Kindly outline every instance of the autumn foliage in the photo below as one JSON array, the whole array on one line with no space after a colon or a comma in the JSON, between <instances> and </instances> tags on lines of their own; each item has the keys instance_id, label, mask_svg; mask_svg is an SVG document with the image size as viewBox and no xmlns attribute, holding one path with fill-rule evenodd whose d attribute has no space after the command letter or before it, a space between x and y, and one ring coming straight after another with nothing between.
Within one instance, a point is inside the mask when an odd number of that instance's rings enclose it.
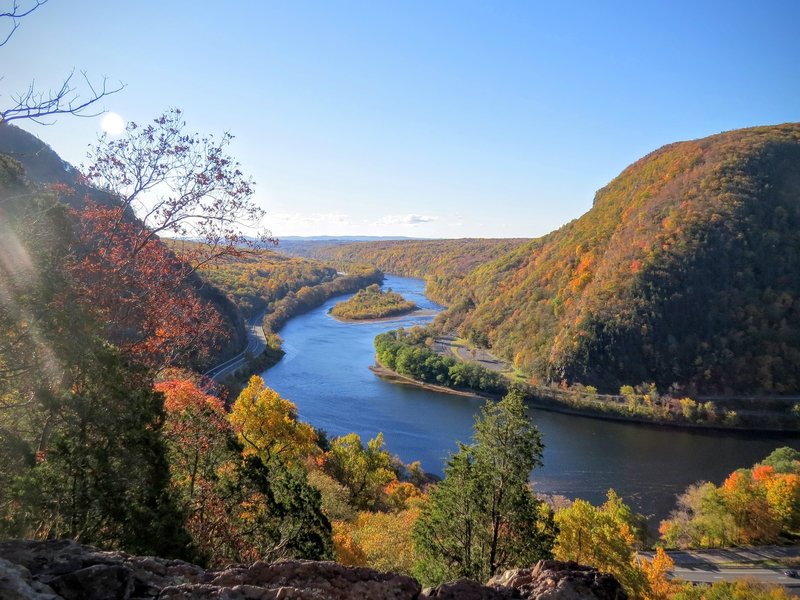
<instances>
[{"instance_id":1,"label":"autumn foliage","mask_svg":"<svg viewBox=\"0 0 800 600\"><path fill-rule=\"evenodd\" d=\"M274 390L264 387L264 382L259 376L253 376L237 398L231 409L230 420L232 426L243 446L245 455L255 454L267 462L277 457L288 463L298 463L318 450L316 443L316 434L312 427L306 423L298 421L296 405L290 401L282 398Z\"/></svg>"},{"instance_id":2,"label":"autumn foliage","mask_svg":"<svg viewBox=\"0 0 800 600\"><path fill-rule=\"evenodd\" d=\"M298 432L312 431L308 425L297 422L293 405L263 386L261 378L254 377L249 387L237 399L230 415L217 397L207 394L190 381L176 380L159 383L156 388L165 395L166 420L163 432L168 443L172 486L186 516L185 524L195 545L211 564L286 557L325 558L331 553L330 525L321 512L319 495L307 482L304 468L287 462L290 456L296 459L315 450L314 444L298 436ZM245 441L243 445L236 444L237 433L243 441L242 431L246 431L257 446ZM291 454L284 451L291 446Z\"/></svg>"},{"instance_id":3,"label":"autumn foliage","mask_svg":"<svg viewBox=\"0 0 800 600\"><path fill-rule=\"evenodd\" d=\"M794 534L800 525L800 454L789 448L779 448L761 463L749 469L741 469L731 473L719 487L711 483L696 484L690 487L678 498L678 505L669 518L661 522L659 529L661 536L668 545L680 547L712 547L739 544L764 544L776 542L783 533Z\"/></svg>"},{"instance_id":4,"label":"autumn foliage","mask_svg":"<svg viewBox=\"0 0 800 600\"><path fill-rule=\"evenodd\" d=\"M454 240L371 242L314 248L313 256L332 260L370 262L389 272L425 277L431 296L449 305L449 310L436 320L443 330L457 328L463 337L478 340L538 382L591 385L604 392L614 393L623 385L653 382L664 391L675 383L688 392L788 393L800 389L800 321L797 310L800 215L796 169L800 155L800 125L789 124L732 131L700 140L667 145L634 163L598 192L588 213L537 240Z\"/></svg>"},{"instance_id":5,"label":"autumn foliage","mask_svg":"<svg viewBox=\"0 0 800 600\"><path fill-rule=\"evenodd\" d=\"M141 239L141 225L125 216L123 207L110 207L88 202L86 208L75 215L78 225L76 253L71 271L80 288L80 298L106 328L106 335L140 362L157 367L188 362L190 358L201 359L218 347L225 335L225 321L215 306L200 297L191 268L156 238Z\"/></svg>"}]
</instances>

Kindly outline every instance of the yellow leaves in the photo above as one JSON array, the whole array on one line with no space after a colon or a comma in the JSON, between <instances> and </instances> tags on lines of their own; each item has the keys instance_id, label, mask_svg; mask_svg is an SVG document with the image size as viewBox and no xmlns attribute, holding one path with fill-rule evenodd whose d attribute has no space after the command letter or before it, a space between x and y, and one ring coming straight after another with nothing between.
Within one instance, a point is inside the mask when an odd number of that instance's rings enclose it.
<instances>
[{"instance_id":1,"label":"yellow leaves","mask_svg":"<svg viewBox=\"0 0 800 600\"><path fill-rule=\"evenodd\" d=\"M800 520L800 476L793 474L773 474L770 478L763 480L767 502L785 530L794 530Z\"/></svg>"},{"instance_id":2,"label":"yellow leaves","mask_svg":"<svg viewBox=\"0 0 800 600\"><path fill-rule=\"evenodd\" d=\"M372 512L361 512L353 523L339 521L333 522L333 537L337 562L353 566L367 566L379 570L411 574L417 557L412 537L413 526L420 514L419 505L397 513Z\"/></svg>"},{"instance_id":3,"label":"yellow leaves","mask_svg":"<svg viewBox=\"0 0 800 600\"><path fill-rule=\"evenodd\" d=\"M660 529L661 536L669 545L684 546L709 546L729 543L746 544L761 544L774 542L782 532L794 532L800 525L800 475L778 472L771 464L759 464L750 469L740 469L730 474L719 488L708 482L701 488L690 488L679 499L679 509L670 520L662 522Z\"/></svg>"},{"instance_id":4,"label":"yellow leaves","mask_svg":"<svg viewBox=\"0 0 800 600\"><path fill-rule=\"evenodd\" d=\"M352 504L360 509L372 509L384 503L384 488L397 478L391 464L391 457L383 446L383 437L381 433L367 443L365 448L358 434L353 433L334 439L331 443L331 450L325 454L324 470L349 489Z\"/></svg>"},{"instance_id":5,"label":"yellow leaves","mask_svg":"<svg viewBox=\"0 0 800 600\"><path fill-rule=\"evenodd\" d=\"M640 566L647 578L650 590L647 596L647 600L669 600L675 591L677 586L668 579L668 574L674 567L674 563L670 557L666 553L662 547L658 547L651 561L643 560Z\"/></svg>"},{"instance_id":6,"label":"yellow leaves","mask_svg":"<svg viewBox=\"0 0 800 600\"><path fill-rule=\"evenodd\" d=\"M312 427L297 420L297 410L295 404L280 397L274 390L264 387L264 382L259 376L253 376L246 387L237 398L232 407L229 420L244 446L245 454L256 454L266 462L273 456L280 456L288 462L302 459L316 450L316 436Z\"/></svg>"},{"instance_id":7,"label":"yellow leaves","mask_svg":"<svg viewBox=\"0 0 800 600\"><path fill-rule=\"evenodd\" d=\"M556 513L555 520L558 531L553 549L554 558L565 561L571 560L583 564L593 566L603 571L613 574L621 583L632 598L643 598L647 589L646 578L636 562L634 548L635 536L630 524L625 520L631 517L630 510L612 490L610 489L607 502L598 508L584 500L578 499L570 506Z\"/></svg>"},{"instance_id":8,"label":"yellow leaves","mask_svg":"<svg viewBox=\"0 0 800 600\"><path fill-rule=\"evenodd\" d=\"M343 521L334 521L332 524L333 533L332 537L333 541L336 561L341 564L349 566L365 566L368 564L366 555L359 545L353 540L352 533L353 527L350 523Z\"/></svg>"}]
</instances>

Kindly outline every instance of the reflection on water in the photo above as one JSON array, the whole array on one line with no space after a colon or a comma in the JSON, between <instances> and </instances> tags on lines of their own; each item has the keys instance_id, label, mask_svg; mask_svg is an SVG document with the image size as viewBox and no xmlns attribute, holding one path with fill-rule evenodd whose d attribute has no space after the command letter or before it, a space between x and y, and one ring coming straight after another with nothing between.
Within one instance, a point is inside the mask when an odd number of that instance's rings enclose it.
<instances>
[{"instance_id":1,"label":"reflection on water","mask_svg":"<svg viewBox=\"0 0 800 600\"><path fill-rule=\"evenodd\" d=\"M354 431L366 439L383 431L387 447L405 461L420 460L426 470L441 474L445 458L456 449L457 441L469 441L474 416L479 410L482 400L423 390L419 388L389 383L375 376L368 367L374 363L373 338L379 333L399 327L409 327L429 322L431 318L408 315L382 322L342 323L327 315L330 307L346 297L339 297L308 313L293 319L281 330L286 356L264 375L267 385L297 404L301 418L335 436ZM542 433L545 445L544 466L532 474L538 491L602 501L608 488L612 487L640 512L656 517L664 517L674 503L674 496L691 483L703 479L718 482L734 468L751 465L781 444L800 448L799 438L775 435L715 434L604 421L531 409L530 414ZM387 275L385 284L425 309L440 309L423 295L423 281Z\"/></svg>"}]
</instances>

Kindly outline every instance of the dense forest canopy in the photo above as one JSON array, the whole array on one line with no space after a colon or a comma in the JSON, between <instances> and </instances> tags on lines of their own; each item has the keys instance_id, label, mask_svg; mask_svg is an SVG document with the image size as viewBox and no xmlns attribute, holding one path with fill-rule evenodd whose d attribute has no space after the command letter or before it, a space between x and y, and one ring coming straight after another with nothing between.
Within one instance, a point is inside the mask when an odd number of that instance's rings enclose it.
<instances>
[{"instance_id":1,"label":"dense forest canopy","mask_svg":"<svg viewBox=\"0 0 800 600\"><path fill-rule=\"evenodd\" d=\"M377 242L315 247L315 256L342 261L370 261L386 271L425 277L432 297L451 306L438 325L480 340L521 369L536 383L577 382L616 392L622 385L654 382L663 389L676 385L691 393L791 393L800 390L800 318L797 305L800 205L800 124L786 124L733 131L698 140L667 145L634 163L597 193L590 211L549 235L533 240L454 240Z\"/></svg>"},{"instance_id":2,"label":"dense forest canopy","mask_svg":"<svg viewBox=\"0 0 800 600\"><path fill-rule=\"evenodd\" d=\"M295 292L306 286L311 286L333 280L336 276L336 270L317 261L285 256L270 250L263 249L237 257L226 257L208 264L201 269L201 274L232 299L242 314L248 316L263 312L269 304L281 299L290 292ZM176 247L180 247L181 243L176 243Z\"/></svg>"}]
</instances>

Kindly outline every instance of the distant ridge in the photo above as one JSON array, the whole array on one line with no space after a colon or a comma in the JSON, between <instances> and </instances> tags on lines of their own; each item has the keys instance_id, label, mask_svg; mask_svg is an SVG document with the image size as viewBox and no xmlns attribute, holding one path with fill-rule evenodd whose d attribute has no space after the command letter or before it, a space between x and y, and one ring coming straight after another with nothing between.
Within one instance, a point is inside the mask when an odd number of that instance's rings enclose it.
<instances>
[{"instance_id":1,"label":"distant ridge","mask_svg":"<svg viewBox=\"0 0 800 600\"><path fill-rule=\"evenodd\" d=\"M369 241L404 240L417 239L429 239L427 238L415 238L404 236L334 236L325 235L321 236L281 236L280 240L301 241L344 241L348 242Z\"/></svg>"}]
</instances>

